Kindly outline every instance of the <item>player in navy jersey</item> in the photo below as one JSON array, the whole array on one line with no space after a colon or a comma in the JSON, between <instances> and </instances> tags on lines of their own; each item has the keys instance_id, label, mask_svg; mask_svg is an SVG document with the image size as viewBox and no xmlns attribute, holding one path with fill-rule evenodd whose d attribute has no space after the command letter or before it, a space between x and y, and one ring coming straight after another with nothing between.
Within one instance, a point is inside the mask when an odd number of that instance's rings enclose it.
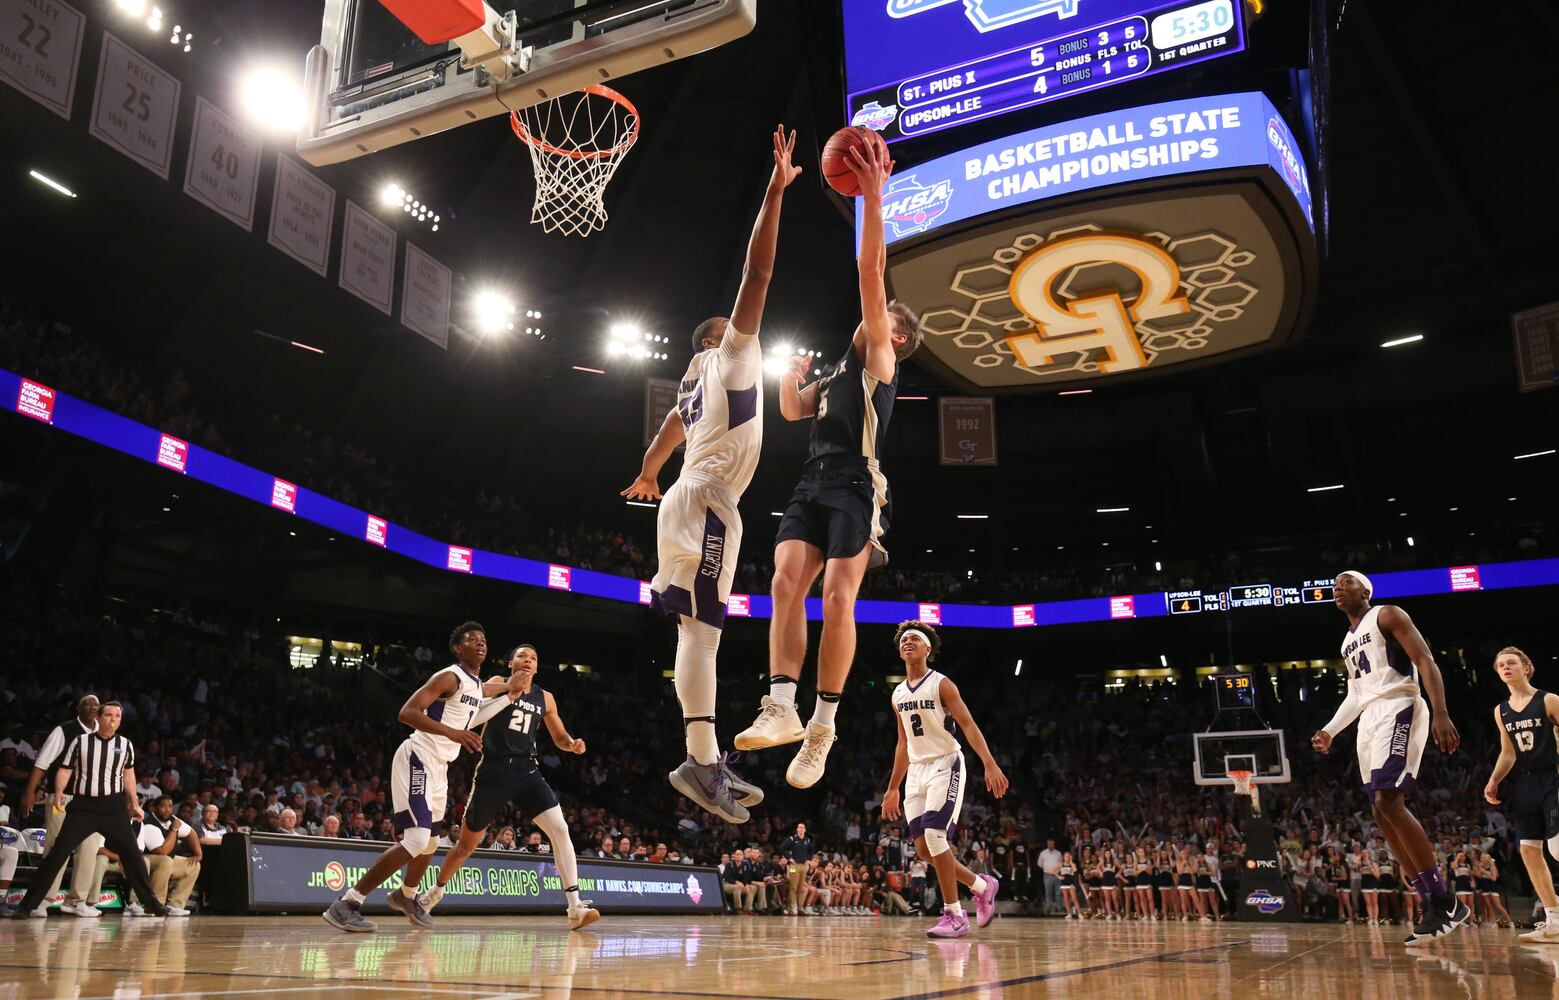
<instances>
[{"instance_id":1,"label":"player in navy jersey","mask_svg":"<svg viewBox=\"0 0 1559 1000\"><path fill-rule=\"evenodd\" d=\"M1334 716L1312 739L1313 750L1328 754L1335 735L1358 719L1356 745L1361 777L1372 796L1373 816L1401 867L1404 880L1411 883L1424 903L1424 917L1404 943L1416 946L1458 929L1471 914L1450 890L1430 840L1404 802L1404 793L1416 780L1426 741L1431 732L1442 753L1455 753L1461 739L1447 712L1442 676L1427 645L1409 616L1395 605L1370 605L1373 585L1364 573L1347 569L1334 582L1335 603L1351 623L1340 650L1348 675L1348 694Z\"/></svg>"},{"instance_id":2,"label":"player in navy jersey","mask_svg":"<svg viewBox=\"0 0 1559 1000\"><path fill-rule=\"evenodd\" d=\"M776 537L770 633L770 690L754 723L733 740L737 750L752 750L804 741L786 773L788 784L805 789L820 780L835 736L835 714L856 650L854 603L865 572L888 561L882 541L891 510L880 458L899 383L899 364L913 353L922 339L918 317L905 305L887 300L884 273L886 257L882 216L882 190L894 166L882 142L869 142L850 150L850 164L864 193L864 217L858 266L862 319L841 359L803 389L809 363L803 358L794 358L792 372L780 379L780 409L786 420L812 419L808 457L802 477L783 514ZM810 722L803 728L794 703L807 645L805 597L822 573L823 628L818 654L817 700Z\"/></svg>"},{"instance_id":3,"label":"player in navy jersey","mask_svg":"<svg viewBox=\"0 0 1559 1000\"><path fill-rule=\"evenodd\" d=\"M906 668L906 678L891 694L898 734L892 773L882 801L882 820L895 821L901 812L906 816L919 856L934 865L944 906L941 919L926 933L939 938L967 936L972 929L959 900L959 885L967 886L974 897L978 927L986 927L993 918L999 882L993 874L977 875L954 858L950 842L964 799L965 775L963 751L954 733L960 728L983 763L986 788L998 799L1004 796L1009 784L952 680L929 666L941 643L933 627L918 621L906 621L897 628L895 642ZM901 807L900 784L908 780Z\"/></svg>"},{"instance_id":4,"label":"player in navy jersey","mask_svg":"<svg viewBox=\"0 0 1559 1000\"><path fill-rule=\"evenodd\" d=\"M1508 646L1497 653L1494 668L1509 690L1509 697L1493 710L1502 748L1483 794L1488 803L1500 805L1499 784L1514 770L1516 777L1512 807L1522 858L1544 912L1544 920L1520 938L1530 943L1559 943L1559 904L1543 848L1559 859L1559 752L1555 728L1559 723L1559 695L1538 689L1531 684L1534 666L1524 651Z\"/></svg>"},{"instance_id":5,"label":"player in navy jersey","mask_svg":"<svg viewBox=\"0 0 1559 1000\"><path fill-rule=\"evenodd\" d=\"M564 889L570 929L580 929L599 920L599 913L579 898L576 854L557 797L537 768L536 738L544 724L556 747L568 753L584 754L586 741L570 736L559 714L552 694L533 685L539 660L535 647L527 643L515 647L508 660L512 680L517 681L518 698L482 725L482 754L475 771L458 842L445 857L434 886L419 898L429 912L445 894L446 886L480 844L489 826L511 802L548 837Z\"/></svg>"},{"instance_id":6,"label":"player in navy jersey","mask_svg":"<svg viewBox=\"0 0 1559 1000\"><path fill-rule=\"evenodd\" d=\"M400 889L389 894L388 905L419 926L431 926L431 921L416 895L416 888L437 849L436 835L443 830L447 790L447 767L463 749L480 750L481 738L471 730L518 697L519 680L482 682L478 679L488 651L485 630L477 622L465 622L453 630L448 643L458 662L437 672L408 699L398 714L398 721L414 730L397 751L392 763L391 790L393 825L400 842L386 850L354 886L321 915L328 923L346 932L373 932L377 926L363 917L360 909L365 898L404 865L406 871Z\"/></svg>"}]
</instances>

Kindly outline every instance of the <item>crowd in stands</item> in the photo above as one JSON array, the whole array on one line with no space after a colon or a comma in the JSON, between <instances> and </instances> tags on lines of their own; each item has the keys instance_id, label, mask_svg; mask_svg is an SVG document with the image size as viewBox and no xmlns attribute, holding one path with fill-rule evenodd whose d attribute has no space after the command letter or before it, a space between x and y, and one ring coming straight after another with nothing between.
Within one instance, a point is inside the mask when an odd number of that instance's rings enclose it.
<instances>
[{"instance_id":1,"label":"crowd in stands","mask_svg":"<svg viewBox=\"0 0 1559 1000\"><path fill-rule=\"evenodd\" d=\"M18 801L37 748L84 691L125 704L124 731L139 747L140 795L151 805L162 801L213 847L228 829L378 840L392 840L388 791L389 759L405 734L394 715L420 675L437 667L406 657L388 674L372 667L295 669L282 636L235 635L120 604L94 608L66 591L29 582L8 584L0 595L0 622L11 655L0 682L0 798L15 828L41 825L41 802ZM1236 872L1242 849L1229 789L1192 784L1190 733L1204 727L1211 710L1206 689L1187 681L1107 689L1060 670L1031 679L995 678L952 648L942 668L955 678L1012 783L1006 798L993 801L973 774L956 843L966 864L1002 878L1002 896L1034 912L1137 916L1219 916L1233 895L1217 887ZM543 740L540 764L561 798L580 855L719 864L736 909L859 912L862 907L902 912L932 907L935 887L902 824L883 822L877 810L896 741L886 688L857 677L841 705L840 734L822 790L797 791L784 783L785 750L745 756L734 766L769 793L751 821L739 828L715 819L674 793L664 774L684 751L670 680L557 670L545 658L538 683L552 692L571 731L590 741L586 756L559 753ZM1310 752L1307 740L1343 696L1341 680L1330 673L1280 671L1261 704L1268 723L1286 729L1294 781L1261 789L1263 810L1278 829L1288 870L1313 916L1394 915L1384 898L1338 913L1339 864L1349 883L1381 874L1390 857L1367 853L1379 843L1346 736L1329 759ZM1491 893L1522 894L1524 874L1506 816L1479 794L1498 747L1485 710L1503 695L1486 662L1441 661L1464 748L1449 758L1430 746L1413 806L1433 840L1449 855L1475 852ZM524 815L510 811L489 828L486 844L499 849L542 852L550 848ZM729 683L720 690L719 716L739 729L753 714L758 694ZM1162 874L1207 877L1199 891L1162 893L1150 900L1129 889ZM474 760L466 754L450 770L451 822L458 825Z\"/></svg>"},{"instance_id":2,"label":"crowd in stands","mask_svg":"<svg viewBox=\"0 0 1559 1000\"><path fill-rule=\"evenodd\" d=\"M223 432L196 411L187 379L178 370L163 380L150 380L109 358L95 342L62 323L39 320L13 298L0 297L0 365L208 448L225 453L358 508L377 511L418 532L452 543L644 579L653 573L655 545L649 522L636 529L583 524L524 507L515 497L480 491L469 501L427 493L426 485L366 447L273 415L247 433ZM1214 589L1255 579L1301 581L1321 567L1379 569L1475 563L1550 555L1559 550L1559 524L1529 517L1511 520L1485 519L1475 537L1446 533L1405 552L1377 538L1318 550L1309 538L1265 546L1261 559L1231 551L1197 558L1164 561L1162 570L1129 559L1113 562L1048 553L1044 568L996 567L983 560L950 568L938 557L894 560L885 570L867 575L860 592L864 598L972 603L1007 603L1194 588ZM739 564L734 588L739 593L767 593L774 570L761 558Z\"/></svg>"}]
</instances>

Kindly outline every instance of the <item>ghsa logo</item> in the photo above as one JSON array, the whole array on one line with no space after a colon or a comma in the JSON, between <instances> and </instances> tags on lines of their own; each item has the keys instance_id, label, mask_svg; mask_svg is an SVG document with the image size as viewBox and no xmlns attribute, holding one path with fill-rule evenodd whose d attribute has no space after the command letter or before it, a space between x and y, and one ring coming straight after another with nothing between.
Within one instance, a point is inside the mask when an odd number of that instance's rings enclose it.
<instances>
[{"instance_id":1,"label":"ghsa logo","mask_svg":"<svg viewBox=\"0 0 1559 1000\"><path fill-rule=\"evenodd\" d=\"M1069 18L1077 13L1080 0L963 0L967 18L982 33L1032 20L1047 14L1054 14L1059 18ZM887 12L890 17L903 18L960 2L957 0L887 0Z\"/></svg>"},{"instance_id":2,"label":"ghsa logo","mask_svg":"<svg viewBox=\"0 0 1559 1000\"><path fill-rule=\"evenodd\" d=\"M1284 896L1276 895L1265 889L1258 889L1249 894L1246 900L1247 905L1253 906L1264 915L1273 915L1284 909L1285 901Z\"/></svg>"},{"instance_id":3,"label":"ghsa logo","mask_svg":"<svg viewBox=\"0 0 1559 1000\"><path fill-rule=\"evenodd\" d=\"M862 126L880 132L887 128L898 117L899 109L896 104L891 104L884 108L878 101L872 100L855 112L851 121L852 126Z\"/></svg>"},{"instance_id":4,"label":"ghsa logo","mask_svg":"<svg viewBox=\"0 0 1559 1000\"><path fill-rule=\"evenodd\" d=\"M701 887L696 879L693 875L689 875L686 881L686 891L688 896L696 906L701 900L703 895Z\"/></svg>"},{"instance_id":5,"label":"ghsa logo","mask_svg":"<svg viewBox=\"0 0 1559 1000\"><path fill-rule=\"evenodd\" d=\"M1272 116L1267 125L1267 139L1276 151L1282 164L1286 181L1295 193L1309 197L1308 180L1299 157L1293 147L1287 129L1277 116Z\"/></svg>"},{"instance_id":6,"label":"ghsa logo","mask_svg":"<svg viewBox=\"0 0 1559 1000\"><path fill-rule=\"evenodd\" d=\"M927 186L919 183L913 174L892 181L884 193L883 214L884 222L892 228L894 239L925 231L949 209L953 192L951 181L944 179Z\"/></svg>"}]
</instances>

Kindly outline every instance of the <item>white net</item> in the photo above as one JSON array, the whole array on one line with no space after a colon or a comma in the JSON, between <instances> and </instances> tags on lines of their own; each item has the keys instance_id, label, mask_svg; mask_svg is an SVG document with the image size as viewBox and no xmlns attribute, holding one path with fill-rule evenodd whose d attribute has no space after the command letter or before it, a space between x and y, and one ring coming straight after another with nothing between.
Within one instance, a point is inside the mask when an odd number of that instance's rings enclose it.
<instances>
[{"instance_id":1,"label":"white net","mask_svg":"<svg viewBox=\"0 0 1559 1000\"><path fill-rule=\"evenodd\" d=\"M528 146L535 173L536 189L531 220L547 232L586 236L605 227L607 214L603 198L605 188L639 135L639 117L632 103L611 88L596 85L511 113L514 133Z\"/></svg>"}]
</instances>

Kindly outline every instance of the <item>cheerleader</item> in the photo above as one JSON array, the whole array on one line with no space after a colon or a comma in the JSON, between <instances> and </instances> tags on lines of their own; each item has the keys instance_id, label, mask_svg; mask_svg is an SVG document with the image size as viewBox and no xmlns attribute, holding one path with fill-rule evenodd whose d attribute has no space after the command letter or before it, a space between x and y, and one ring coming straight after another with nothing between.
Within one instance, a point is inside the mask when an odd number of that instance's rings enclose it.
<instances>
[{"instance_id":1,"label":"cheerleader","mask_svg":"<svg viewBox=\"0 0 1559 1000\"><path fill-rule=\"evenodd\" d=\"M1328 848L1326 868L1326 875L1336 897L1338 905L1338 923L1347 923L1353 919L1353 902L1351 888L1351 873L1346 862L1340 853L1335 848Z\"/></svg>"},{"instance_id":2,"label":"cheerleader","mask_svg":"<svg viewBox=\"0 0 1559 1000\"><path fill-rule=\"evenodd\" d=\"M1214 884L1214 876L1219 871L1215 844L1210 841L1205 851L1196 857L1196 884L1199 901L1199 910L1203 910L1201 919L1205 921L1222 919L1219 903L1218 891Z\"/></svg>"},{"instance_id":3,"label":"cheerleader","mask_svg":"<svg viewBox=\"0 0 1559 1000\"><path fill-rule=\"evenodd\" d=\"M1089 918L1095 918L1102 915L1102 879L1097 856L1090 847L1085 847L1081 863L1084 887L1084 900Z\"/></svg>"},{"instance_id":4,"label":"cheerleader","mask_svg":"<svg viewBox=\"0 0 1559 1000\"><path fill-rule=\"evenodd\" d=\"M1480 868L1475 864L1473 872L1475 890L1484 907L1485 919L1496 921L1499 927L1504 928L1511 926L1511 919L1498 888L1499 870L1496 862L1492 854L1483 854L1481 858L1481 878L1479 874Z\"/></svg>"},{"instance_id":5,"label":"cheerleader","mask_svg":"<svg viewBox=\"0 0 1559 1000\"><path fill-rule=\"evenodd\" d=\"M1136 883L1138 898L1138 911L1145 919L1158 920L1160 916L1154 900L1154 883L1153 868L1148 851L1144 849L1138 851L1136 869Z\"/></svg>"},{"instance_id":6,"label":"cheerleader","mask_svg":"<svg viewBox=\"0 0 1559 1000\"><path fill-rule=\"evenodd\" d=\"M1472 876L1472 867L1465 850L1456 852L1449 866L1453 877L1453 890L1459 901L1466 905L1474 915L1473 921L1476 926L1481 920L1477 913L1476 896Z\"/></svg>"},{"instance_id":7,"label":"cheerleader","mask_svg":"<svg viewBox=\"0 0 1559 1000\"><path fill-rule=\"evenodd\" d=\"M1071 851L1066 851L1063 855L1058 874L1065 916L1066 920L1083 919L1083 912L1079 897L1081 889L1078 868Z\"/></svg>"},{"instance_id":8,"label":"cheerleader","mask_svg":"<svg viewBox=\"0 0 1559 1000\"><path fill-rule=\"evenodd\" d=\"M1172 856L1162 845L1155 849L1153 854L1154 884L1158 891L1159 907L1163 920L1173 919L1179 913L1179 894L1175 887ZM1155 912L1155 919L1159 919L1159 912Z\"/></svg>"},{"instance_id":9,"label":"cheerleader","mask_svg":"<svg viewBox=\"0 0 1559 1000\"><path fill-rule=\"evenodd\" d=\"M1190 919L1193 906L1201 919L1208 919L1203 898L1196 888L1196 879L1197 863L1193 857L1191 848L1187 845L1182 847L1177 858L1175 867L1178 893L1180 897L1181 910L1186 920Z\"/></svg>"},{"instance_id":10,"label":"cheerleader","mask_svg":"<svg viewBox=\"0 0 1559 1000\"><path fill-rule=\"evenodd\" d=\"M1368 925L1375 926L1381 923L1379 915L1379 886L1381 873L1372 850L1366 847L1361 859L1361 893L1364 898Z\"/></svg>"},{"instance_id":11,"label":"cheerleader","mask_svg":"<svg viewBox=\"0 0 1559 1000\"><path fill-rule=\"evenodd\" d=\"M1101 851L1099 867L1106 918L1110 920L1122 919L1119 911L1121 904L1118 885L1119 866L1112 848L1106 847Z\"/></svg>"}]
</instances>

